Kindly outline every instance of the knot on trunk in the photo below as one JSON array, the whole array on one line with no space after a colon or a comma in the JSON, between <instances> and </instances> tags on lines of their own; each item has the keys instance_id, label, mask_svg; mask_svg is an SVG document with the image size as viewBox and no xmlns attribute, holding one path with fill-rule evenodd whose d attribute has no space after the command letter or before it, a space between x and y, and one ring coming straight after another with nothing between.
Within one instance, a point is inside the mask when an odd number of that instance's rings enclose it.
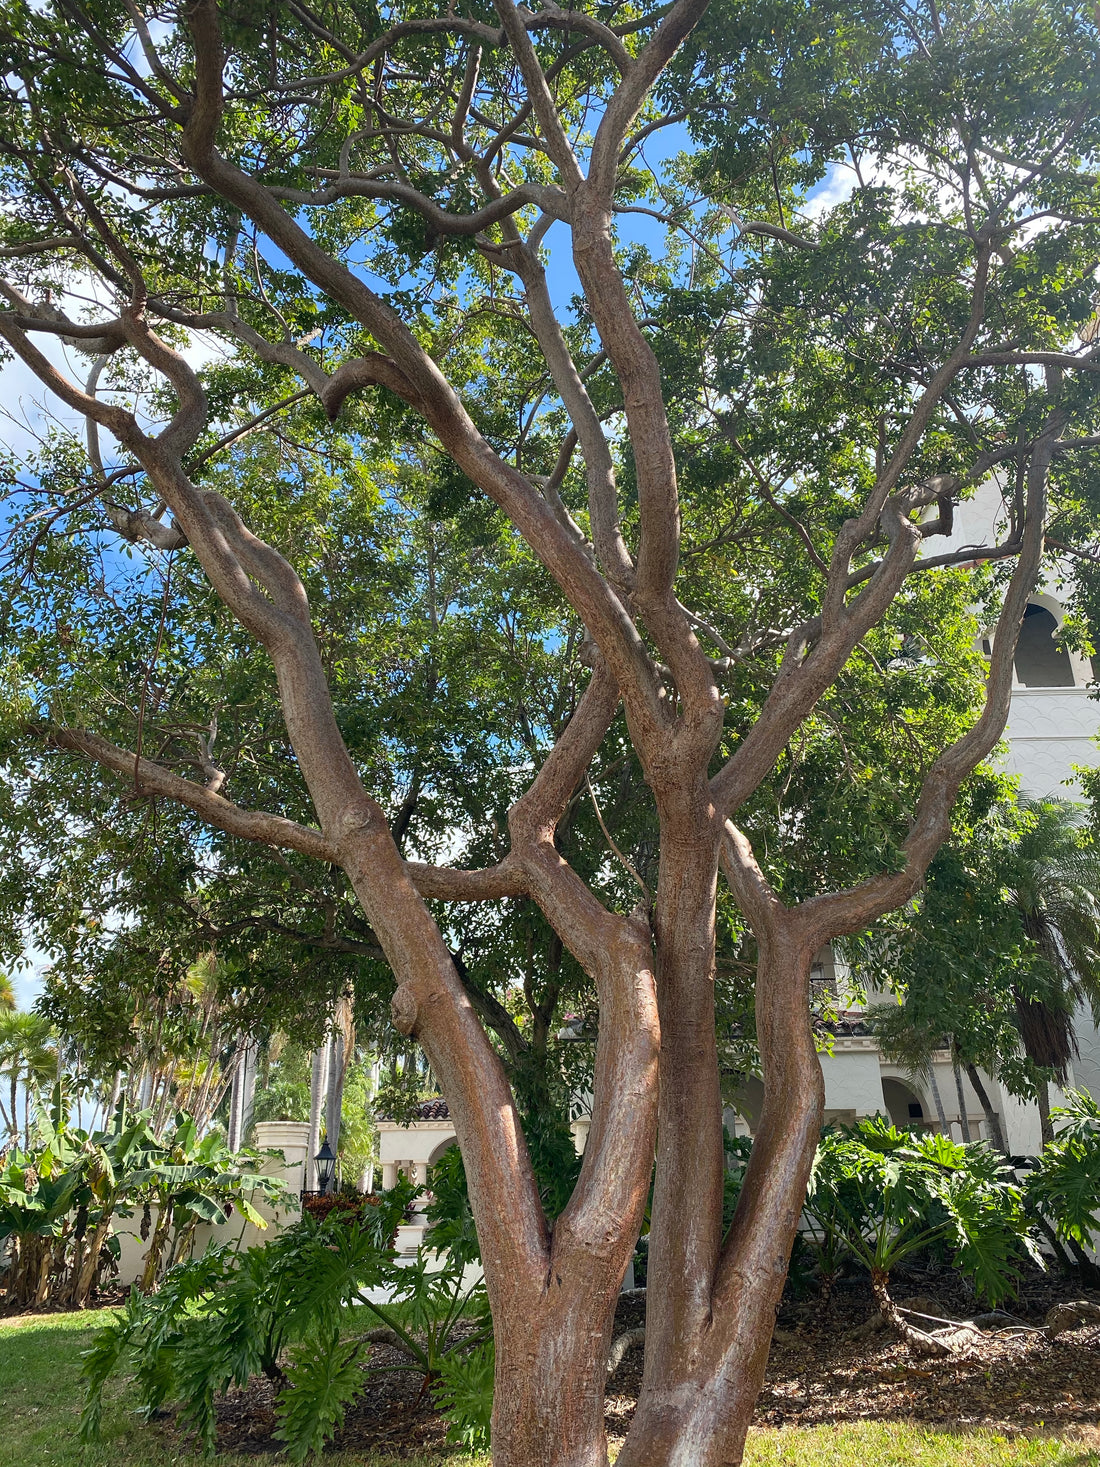
<instances>
[{"instance_id":1,"label":"knot on trunk","mask_svg":"<svg viewBox=\"0 0 1100 1467\"><path fill-rule=\"evenodd\" d=\"M417 998L410 985L404 984L398 987L391 1000L391 1014L392 1022L396 1030L403 1035L408 1036L412 1034L417 1023L419 1007Z\"/></svg>"}]
</instances>

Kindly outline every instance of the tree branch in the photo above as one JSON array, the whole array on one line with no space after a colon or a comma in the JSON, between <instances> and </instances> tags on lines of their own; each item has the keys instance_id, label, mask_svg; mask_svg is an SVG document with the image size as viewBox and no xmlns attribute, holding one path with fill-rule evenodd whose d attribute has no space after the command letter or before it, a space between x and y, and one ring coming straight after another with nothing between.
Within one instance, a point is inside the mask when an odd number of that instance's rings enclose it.
<instances>
[{"instance_id":1,"label":"tree branch","mask_svg":"<svg viewBox=\"0 0 1100 1467\"><path fill-rule=\"evenodd\" d=\"M819 943L855 929L899 905L918 889L930 861L950 832L951 813L962 782L995 747L1004 730L1009 713L1017 637L1038 573L1043 552L1047 477L1061 419L1054 418L1032 452L1027 478L1027 502L1019 558L1011 578L994 637L984 707L973 727L939 755L926 775L908 836L903 846L904 864L899 871L874 877L852 889L811 898L799 908L802 919L813 924Z\"/></svg>"},{"instance_id":2,"label":"tree branch","mask_svg":"<svg viewBox=\"0 0 1100 1467\"><path fill-rule=\"evenodd\" d=\"M326 839L321 831L272 814L248 810L195 782L178 776L156 763L117 746L89 730L46 726L34 726L31 731L48 745L82 754L118 774L131 783L135 796L163 796L192 809L209 823L231 835L264 845L294 850L303 855L328 863L338 863L339 857L335 845Z\"/></svg>"}]
</instances>

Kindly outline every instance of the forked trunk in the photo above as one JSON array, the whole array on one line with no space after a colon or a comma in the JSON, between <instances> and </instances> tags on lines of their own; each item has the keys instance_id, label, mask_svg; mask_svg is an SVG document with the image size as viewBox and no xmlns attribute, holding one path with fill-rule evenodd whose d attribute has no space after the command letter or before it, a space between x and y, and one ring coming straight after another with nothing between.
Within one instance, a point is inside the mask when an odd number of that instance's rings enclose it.
<instances>
[{"instance_id":1,"label":"forked trunk","mask_svg":"<svg viewBox=\"0 0 1100 1467\"><path fill-rule=\"evenodd\" d=\"M646 1372L633 1425L618 1462L619 1467L726 1467L741 1460L748 1426L763 1379L774 1323L819 1134L823 1107L823 1082L809 1023L808 974L816 945L791 922L787 932L780 916L773 931L761 939L757 986L757 1021L766 1088L762 1115L733 1224L714 1261L698 1258L702 1279L689 1273L697 1261L680 1252L677 1273L664 1284L665 1307L647 1320ZM658 1132L662 1144L682 1149L678 1193L667 1201L690 1219L701 1196L713 1207L712 1177L692 1177L709 1159L692 1155L691 1133ZM668 1275L667 1258L655 1253L651 1232L650 1277ZM661 1072L664 1084L684 1086L687 1075ZM683 1306L696 1301L706 1304L701 1314Z\"/></svg>"}]
</instances>

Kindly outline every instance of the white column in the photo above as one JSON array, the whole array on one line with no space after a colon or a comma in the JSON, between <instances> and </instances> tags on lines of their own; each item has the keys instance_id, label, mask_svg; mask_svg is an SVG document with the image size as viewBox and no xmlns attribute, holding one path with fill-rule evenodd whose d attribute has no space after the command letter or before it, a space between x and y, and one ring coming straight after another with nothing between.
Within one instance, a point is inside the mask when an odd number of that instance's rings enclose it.
<instances>
[{"instance_id":1,"label":"white column","mask_svg":"<svg viewBox=\"0 0 1100 1467\"><path fill-rule=\"evenodd\" d=\"M320 1147L322 1118L326 1096L330 1048L328 1038L313 1055L311 1073L311 1107L306 1162L306 1191L317 1191L317 1168L315 1159Z\"/></svg>"},{"instance_id":2,"label":"white column","mask_svg":"<svg viewBox=\"0 0 1100 1467\"><path fill-rule=\"evenodd\" d=\"M382 1187L386 1190L392 1189L396 1185L397 1177L397 1167L395 1162L386 1162L382 1164Z\"/></svg>"},{"instance_id":3,"label":"white column","mask_svg":"<svg viewBox=\"0 0 1100 1467\"><path fill-rule=\"evenodd\" d=\"M428 1167L427 1162L418 1161L414 1163L414 1173L416 1185L426 1186L428 1181Z\"/></svg>"}]
</instances>

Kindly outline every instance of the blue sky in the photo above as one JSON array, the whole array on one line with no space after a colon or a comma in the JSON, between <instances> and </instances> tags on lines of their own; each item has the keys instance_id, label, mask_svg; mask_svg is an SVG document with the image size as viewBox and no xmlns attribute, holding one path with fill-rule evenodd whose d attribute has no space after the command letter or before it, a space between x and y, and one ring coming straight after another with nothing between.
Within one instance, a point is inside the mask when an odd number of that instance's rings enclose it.
<instances>
[{"instance_id":1,"label":"blue sky","mask_svg":"<svg viewBox=\"0 0 1100 1467\"><path fill-rule=\"evenodd\" d=\"M46 402L47 392L17 359L0 367L0 400L10 416L6 422L0 417L0 442L19 457L34 451L36 431L51 417L83 437L83 421L59 404ZM567 226L555 222L544 236L548 255L548 283L555 308L568 317L570 300L581 291L572 259ZM642 243L659 252L664 240L664 226L644 215L618 215L616 227L622 242ZM680 126L660 131L647 141L644 160L659 176L663 164L688 144L686 129ZM42 989L41 972L48 959L36 952L27 967L10 974L20 1008L30 1007ZM848 170L833 168L811 198L812 212L834 205L850 191L854 181ZM45 350L75 380L82 380L87 370L86 359L53 339L44 343ZM189 355L196 366L215 354L213 345L198 340ZM104 443L105 456L110 458L110 444Z\"/></svg>"}]
</instances>

